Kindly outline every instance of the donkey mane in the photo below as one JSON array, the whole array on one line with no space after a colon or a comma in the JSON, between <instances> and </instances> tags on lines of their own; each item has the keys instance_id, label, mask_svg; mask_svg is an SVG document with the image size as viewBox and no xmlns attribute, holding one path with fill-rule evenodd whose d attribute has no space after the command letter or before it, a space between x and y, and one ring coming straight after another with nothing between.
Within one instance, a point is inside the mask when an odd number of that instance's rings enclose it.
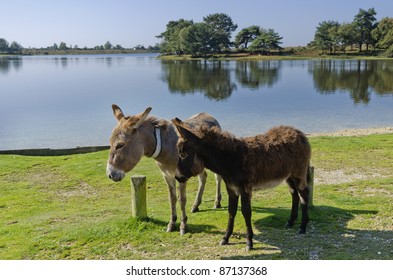
<instances>
[{"instance_id":1,"label":"donkey mane","mask_svg":"<svg viewBox=\"0 0 393 280\"><path fill-rule=\"evenodd\" d=\"M235 151L239 149L241 147L239 146L244 146L244 142L240 139L242 138L237 138L232 134L226 131L224 131L216 127L212 127L210 128L206 126L202 126L199 135L203 140L212 144L221 150L231 151Z\"/></svg>"},{"instance_id":2,"label":"donkey mane","mask_svg":"<svg viewBox=\"0 0 393 280\"><path fill-rule=\"evenodd\" d=\"M170 123L170 122L164 119L158 119L157 117L153 116L148 116L143 122L141 125L142 126L146 126L150 124L154 126L160 127L161 129L165 130L169 127Z\"/></svg>"}]
</instances>

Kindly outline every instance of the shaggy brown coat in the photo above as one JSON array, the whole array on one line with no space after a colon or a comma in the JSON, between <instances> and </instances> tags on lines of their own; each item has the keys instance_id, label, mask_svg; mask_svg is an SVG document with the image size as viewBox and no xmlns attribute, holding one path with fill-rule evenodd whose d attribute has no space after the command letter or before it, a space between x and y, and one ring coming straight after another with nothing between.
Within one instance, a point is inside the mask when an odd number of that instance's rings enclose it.
<instances>
[{"instance_id":1,"label":"shaggy brown coat","mask_svg":"<svg viewBox=\"0 0 393 280\"><path fill-rule=\"evenodd\" d=\"M245 138L237 138L227 132L222 132L212 128L202 128L198 136L185 128L183 122L178 119L171 120L176 126L180 135L178 142L179 155L183 160L178 163L178 169L187 169L185 158L198 156L203 162L205 167L222 176L227 186L229 201L228 211L229 215L227 232L221 244L227 244L230 236L232 234L239 196L241 197L242 211L247 227L247 248L251 249L253 245L252 239L253 235L251 223L251 196L253 190L278 186L284 179L288 183L292 196L292 206L291 215L287 225L291 228L298 215L299 197L302 205L302 220L299 233L305 233L308 220L308 197L309 191L307 185L309 165L311 154L311 148L307 138L300 130L287 126L281 126L270 129L267 133Z\"/></svg>"},{"instance_id":2,"label":"shaggy brown coat","mask_svg":"<svg viewBox=\"0 0 393 280\"><path fill-rule=\"evenodd\" d=\"M252 193L252 189L261 187L266 183L269 188L269 182L273 181L282 180L292 177L303 179L303 183L302 188L304 188L307 180L306 176L311 154L311 149L306 136L300 131L291 127L285 126L279 126L271 129L264 134L243 138L237 138L227 132L222 133L218 130L205 128L202 130L200 136L205 146L209 146L208 151L215 149L217 154L221 154L223 166L219 168L221 173L225 173L231 184L240 185L244 186L247 193ZM201 150L198 154L204 154L209 152ZM178 142L179 147L184 139ZM204 164L208 164L207 160Z\"/></svg>"}]
</instances>

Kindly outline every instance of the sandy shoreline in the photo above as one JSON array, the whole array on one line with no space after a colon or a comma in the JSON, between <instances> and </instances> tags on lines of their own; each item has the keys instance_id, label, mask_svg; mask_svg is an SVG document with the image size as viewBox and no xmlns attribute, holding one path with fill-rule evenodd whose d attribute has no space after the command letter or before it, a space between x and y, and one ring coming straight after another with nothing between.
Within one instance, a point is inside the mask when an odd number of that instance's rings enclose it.
<instances>
[{"instance_id":1,"label":"sandy shoreline","mask_svg":"<svg viewBox=\"0 0 393 280\"><path fill-rule=\"evenodd\" d=\"M393 133L393 127L376 127L374 128L351 129L339 130L338 131L322 133L312 133L306 135L310 137L325 136L360 136L376 134L386 134Z\"/></svg>"}]
</instances>

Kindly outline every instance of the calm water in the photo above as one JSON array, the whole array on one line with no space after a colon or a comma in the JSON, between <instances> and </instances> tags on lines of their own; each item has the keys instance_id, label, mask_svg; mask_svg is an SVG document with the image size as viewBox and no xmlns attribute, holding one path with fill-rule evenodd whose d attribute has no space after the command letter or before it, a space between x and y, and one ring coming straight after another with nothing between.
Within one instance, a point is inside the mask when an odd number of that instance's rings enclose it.
<instances>
[{"instance_id":1,"label":"calm water","mask_svg":"<svg viewBox=\"0 0 393 280\"><path fill-rule=\"evenodd\" d=\"M230 61L162 62L153 55L85 55L81 56L60 56L0 57L0 150L31 148L63 148L80 146L107 145L111 131L116 122L112 114L111 103L117 104L128 114L139 113L149 106L153 107L152 115L169 119L175 117L186 118L198 112L205 111L211 113L220 121L223 128L241 137L263 132L273 125L286 124L295 126L308 133L331 131L340 129L385 126L393 126L393 61L311 60L241 62Z\"/></svg>"}]
</instances>

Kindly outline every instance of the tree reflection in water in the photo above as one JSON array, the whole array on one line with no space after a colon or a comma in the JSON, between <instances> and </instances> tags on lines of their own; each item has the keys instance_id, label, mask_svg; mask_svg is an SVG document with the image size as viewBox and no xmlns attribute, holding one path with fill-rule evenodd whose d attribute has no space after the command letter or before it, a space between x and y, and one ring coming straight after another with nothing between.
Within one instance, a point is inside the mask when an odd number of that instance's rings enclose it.
<instances>
[{"instance_id":1,"label":"tree reflection in water","mask_svg":"<svg viewBox=\"0 0 393 280\"><path fill-rule=\"evenodd\" d=\"M312 74L316 91L321 94L334 94L338 92L348 92L355 103L359 103L368 104L370 101L371 93L374 92L378 95L382 95L393 94L393 61L386 60L382 61L374 60L325 60L317 61L309 60L309 72Z\"/></svg>"},{"instance_id":2,"label":"tree reflection in water","mask_svg":"<svg viewBox=\"0 0 393 280\"><path fill-rule=\"evenodd\" d=\"M166 82L171 93L179 93L184 95L199 92L203 93L207 98L219 101L228 99L237 88L239 86L246 87L252 89L258 89L265 86L271 87L279 81L281 64L281 61L262 61L236 62L235 71L236 83L231 76L233 61L162 61L162 65L163 73L162 80Z\"/></svg>"}]
</instances>

